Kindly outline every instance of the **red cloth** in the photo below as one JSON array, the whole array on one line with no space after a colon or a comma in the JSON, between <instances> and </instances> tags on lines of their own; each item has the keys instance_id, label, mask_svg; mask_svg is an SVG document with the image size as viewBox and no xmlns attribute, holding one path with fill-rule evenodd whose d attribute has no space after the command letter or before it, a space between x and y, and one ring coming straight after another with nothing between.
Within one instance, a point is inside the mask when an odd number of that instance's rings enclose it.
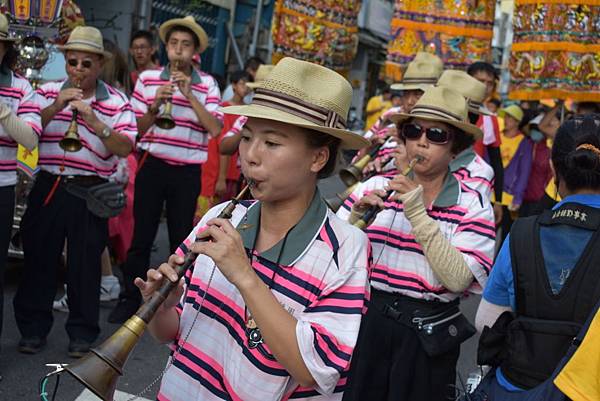
<instances>
[{"instance_id":1,"label":"red cloth","mask_svg":"<svg viewBox=\"0 0 600 401\"><path fill-rule=\"evenodd\" d=\"M500 146L501 142L500 131L497 116L491 116L491 119L493 126L495 141L487 146L496 148ZM486 145L483 144L483 139L480 139L475 142L473 146L476 153L482 157L486 159L486 153L485 149ZM480 115L476 125L480 128L483 129L484 122L483 121L484 116Z\"/></svg>"},{"instance_id":2,"label":"red cloth","mask_svg":"<svg viewBox=\"0 0 600 401\"><path fill-rule=\"evenodd\" d=\"M208 143L208 154L207 161L202 165L201 188L201 196L210 197L215 196L215 189L218 178L219 170L219 144L223 137L231 128L239 116L230 114L224 114L223 125L222 131L218 138L211 138ZM237 165L238 153L237 150L230 160L226 178L229 180L238 181L240 174L240 170ZM228 102L222 102L221 106L226 107L232 104Z\"/></svg>"},{"instance_id":3,"label":"red cloth","mask_svg":"<svg viewBox=\"0 0 600 401\"><path fill-rule=\"evenodd\" d=\"M550 159L551 155L550 149L547 145L545 140L542 141L535 144L533 148L533 157L532 166L526 190L524 197L524 201L533 202L537 202L541 200L545 193L546 187L552 176L550 165Z\"/></svg>"},{"instance_id":4,"label":"red cloth","mask_svg":"<svg viewBox=\"0 0 600 401\"><path fill-rule=\"evenodd\" d=\"M135 179L137 168L137 160L134 152L131 152L127 158L128 172L128 182L125 188L126 200L126 206L119 215L108 220L109 236L110 245L111 245L116 259L119 264L126 260L127 253L131 245L134 227L134 216L133 211Z\"/></svg>"}]
</instances>

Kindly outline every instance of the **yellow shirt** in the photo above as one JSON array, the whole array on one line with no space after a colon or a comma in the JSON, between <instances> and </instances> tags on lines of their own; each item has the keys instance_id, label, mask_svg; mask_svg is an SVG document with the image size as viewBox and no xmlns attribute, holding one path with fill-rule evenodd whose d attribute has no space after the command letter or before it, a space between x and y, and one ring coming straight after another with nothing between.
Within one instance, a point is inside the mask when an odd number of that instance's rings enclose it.
<instances>
[{"instance_id":1,"label":"yellow shirt","mask_svg":"<svg viewBox=\"0 0 600 401\"><path fill-rule=\"evenodd\" d=\"M600 401L600 312L597 312L580 346L556 378L555 377L554 383L565 395L574 401Z\"/></svg>"},{"instance_id":2,"label":"yellow shirt","mask_svg":"<svg viewBox=\"0 0 600 401\"><path fill-rule=\"evenodd\" d=\"M500 148L502 163L504 168L506 168L516 153L519 146L521 142L526 136L519 134L513 137L509 137L505 136L503 132L501 132L501 143ZM514 196L506 192L503 192L502 200L501 204L505 206L510 206Z\"/></svg>"},{"instance_id":3,"label":"yellow shirt","mask_svg":"<svg viewBox=\"0 0 600 401\"><path fill-rule=\"evenodd\" d=\"M555 179L553 177L548 184L545 190L546 195L550 197L552 199L557 202L561 201L561 198L559 194L555 183ZM548 141L547 139L547 146L551 149L552 147L553 141L549 139Z\"/></svg>"},{"instance_id":4,"label":"yellow shirt","mask_svg":"<svg viewBox=\"0 0 600 401\"><path fill-rule=\"evenodd\" d=\"M366 109L367 113L374 110L380 110L367 116L366 121L365 130L370 129L377 121L382 114L388 109L392 107L391 101L387 101L383 100L383 96L374 96L368 101Z\"/></svg>"}]
</instances>

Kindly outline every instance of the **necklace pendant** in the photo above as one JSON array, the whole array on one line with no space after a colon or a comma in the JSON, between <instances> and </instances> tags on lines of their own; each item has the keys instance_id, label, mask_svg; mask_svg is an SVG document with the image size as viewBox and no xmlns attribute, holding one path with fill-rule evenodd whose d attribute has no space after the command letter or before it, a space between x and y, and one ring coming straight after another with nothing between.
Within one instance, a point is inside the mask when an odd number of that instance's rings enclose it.
<instances>
[{"instance_id":1,"label":"necklace pendant","mask_svg":"<svg viewBox=\"0 0 600 401\"><path fill-rule=\"evenodd\" d=\"M248 342L248 348L251 349L257 348L259 345L263 343L263 340L262 335L259 328L255 327L256 328L246 328L246 334Z\"/></svg>"}]
</instances>

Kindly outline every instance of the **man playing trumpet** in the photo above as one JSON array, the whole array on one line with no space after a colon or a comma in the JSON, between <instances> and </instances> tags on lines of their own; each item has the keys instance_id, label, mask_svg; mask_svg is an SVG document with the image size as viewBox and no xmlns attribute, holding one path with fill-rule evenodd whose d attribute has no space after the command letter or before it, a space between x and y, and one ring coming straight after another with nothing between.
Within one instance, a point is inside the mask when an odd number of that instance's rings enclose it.
<instances>
[{"instance_id":1,"label":"man playing trumpet","mask_svg":"<svg viewBox=\"0 0 600 401\"><path fill-rule=\"evenodd\" d=\"M18 350L25 353L37 353L45 344L45 339L52 326L52 304L56 290L56 271L67 237L67 284L69 311L66 329L70 339L69 356L81 357L99 334L98 318L99 314L100 258L108 237L107 218L96 215L88 208L89 204L81 194L91 187L108 182L107 178L116 171L118 158L126 156L132 150L137 132L135 115L125 95L98 79L105 60L112 55L104 50L101 32L96 28L84 26L73 30L66 44L60 48L65 54L67 79L61 82L50 82L37 89L40 96L43 131L39 141L39 164L41 171L29 196L27 209L21 224L25 257L25 273L14 300L15 317L22 336ZM76 110L77 133L70 138L77 146L65 147L65 134L72 122ZM81 191L79 197L73 193L75 187Z\"/></svg>"},{"instance_id":2,"label":"man playing trumpet","mask_svg":"<svg viewBox=\"0 0 600 401\"><path fill-rule=\"evenodd\" d=\"M138 119L140 138L139 148L145 152L140 160L135 185L134 214L135 224L133 241L123 268L125 290L118 304L109 317L111 323L122 323L136 311L142 301L139 291L133 284L133 278L144 275L149 264L151 249L165 201L170 245L170 252L174 251L192 229L193 219L200 188L200 165L206 161L209 137L216 137L220 134L222 115L219 111L220 93L217 83L212 77L193 68L192 61L194 54L203 52L208 46L208 38L204 30L190 17L169 20L161 25L158 34L165 45L170 64L162 69L145 71L140 75L132 96L132 103ZM175 125L169 128L162 127L160 120L164 120L169 108L171 117L166 119Z\"/></svg>"}]
</instances>

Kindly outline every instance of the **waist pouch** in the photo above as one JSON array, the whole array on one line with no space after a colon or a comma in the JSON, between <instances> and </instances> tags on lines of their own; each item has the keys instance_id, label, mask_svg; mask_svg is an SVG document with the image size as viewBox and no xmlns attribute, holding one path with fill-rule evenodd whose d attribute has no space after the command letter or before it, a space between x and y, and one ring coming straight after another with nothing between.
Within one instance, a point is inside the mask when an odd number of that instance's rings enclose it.
<instances>
[{"instance_id":1,"label":"waist pouch","mask_svg":"<svg viewBox=\"0 0 600 401\"><path fill-rule=\"evenodd\" d=\"M67 183L63 184L66 191L73 195L85 200L88 210L97 217L104 218L109 218L114 217L120 214L126 204L126 195L121 184L110 182L103 183L87 187L71 183Z\"/></svg>"},{"instance_id":2,"label":"waist pouch","mask_svg":"<svg viewBox=\"0 0 600 401\"><path fill-rule=\"evenodd\" d=\"M458 307L458 301L447 303L414 300L404 296L392 295L392 300L388 298L380 308L385 316L412 329L417 336L422 347L428 356L435 357L451 351L476 333L475 327L467 320Z\"/></svg>"}]
</instances>

